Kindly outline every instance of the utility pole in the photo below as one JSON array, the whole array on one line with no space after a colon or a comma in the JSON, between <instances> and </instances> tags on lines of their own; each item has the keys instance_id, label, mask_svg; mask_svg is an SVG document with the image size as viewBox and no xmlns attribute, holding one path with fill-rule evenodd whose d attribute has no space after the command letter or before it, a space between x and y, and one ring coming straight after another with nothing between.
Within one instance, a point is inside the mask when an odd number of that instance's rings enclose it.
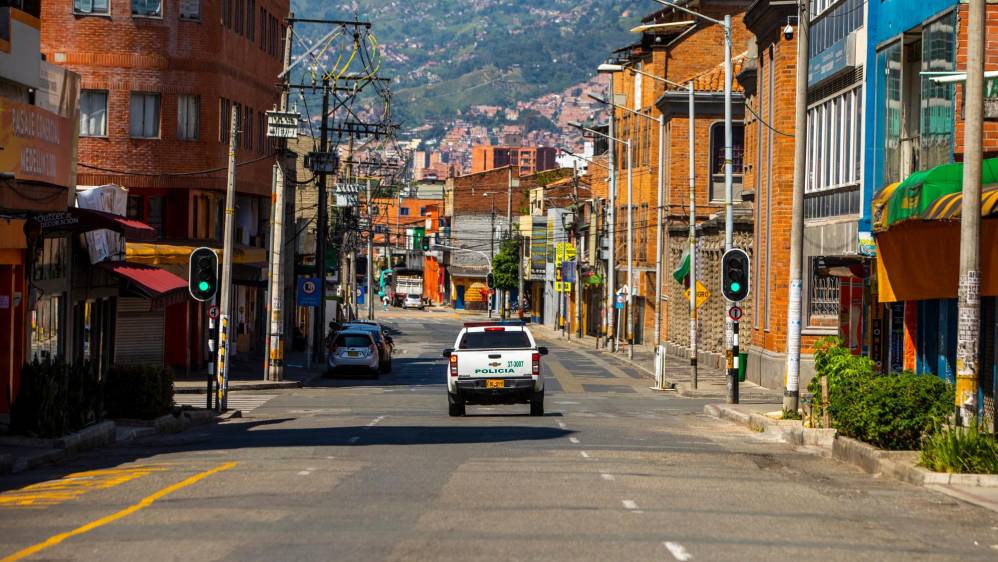
<instances>
[{"instance_id":1,"label":"utility pole","mask_svg":"<svg viewBox=\"0 0 998 562\"><path fill-rule=\"evenodd\" d=\"M690 325L689 329L690 347L690 363L691 385L693 389L698 389L698 312L696 294L696 268L697 264L696 229L695 155L695 98L693 82L689 82L688 87L688 97L689 113L688 120L689 130L688 141L689 163L689 225L688 238L689 246L688 250L689 262L689 309Z\"/></svg>"},{"instance_id":2,"label":"utility pole","mask_svg":"<svg viewBox=\"0 0 998 562\"><path fill-rule=\"evenodd\" d=\"M368 223L367 236L366 294L365 298L367 306L367 316L368 320L374 320L374 302L372 297L373 258L373 226L372 203L371 180L368 176L366 184L366 192Z\"/></svg>"},{"instance_id":3,"label":"utility pole","mask_svg":"<svg viewBox=\"0 0 998 562\"><path fill-rule=\"evenodd\" d=\"M802 1L798 4L799 12L797 36L797 73L796 77L795 140L789 267L790 271L786 355L786 386L783 402L783 410L796 412L799 406L800 342L802 323L802 292L804 223L803 214L807 132L807 91L809 28L809 9L807 3Z\"/></svg>"},{"instance_id":4,"label":"utility pole","mask_svg":"<svg viewBox=\"0 0 998 562\"><path fill-rule=\"evenodd\" d=\"M659 347L661 343L661 312L663 300L660 295L662 290L664 237L664 210L665 198L664 173L665 117L660 113L658 120L659 129L658 140L657 206L656 221L656 241L655 274L656 286L653 297L655 301L654 305L655 315L654 329L655 333L655 345L656 353L660 352Z\"/></svg>"},{"instance_id":5,"label":"utility pole","mask_svg":"<svg viewBox=\"0 0 998 562\"><path fill-rule=\"evenodd\" d=\"M278 141L280 153L274 165L272 192L271 249L269 269L270 326L266 380L279 381L283 380L284 361L284 283L284 219L286 194L285 141ZM283 58L282 89L280 100L280 112L287 112L289 95L287 85L289 77L288 69L291 62L292 46L292 23L293 13L289 13L289 20L285 38Z\"/></svg>"},{"instance_id":6,"label":"utility pole","mask_svg":"<svg viewBox=\"0 0 998 562\"><path fill-rule=\"evenodd\" d=\"M578 186L579 179L577 167L573 169L573 188L574 210L573 231L575 242L576 251L575 262L575 309L577 337L581 340L583 335L582 316L581 262L582 252L580 251L581 233L581 207L579 203Z\"/></svg>"},{"instance_id":7,"label":"utility pole","mask_svg":"<svg viewBox=\"0 0 998 562\"><path fill-rule=\"evenodd\" d=\"M607 298L606 337L611 342L608 347L612 353L617 350L617 342L615 320L616 310L615 306L616 298L616 268L615 264L616 224L617 173L616 168L615 125L615 112L614 105L609 105L610 117L608 127L608 168L609 190L608 196L609 202L606 218L608 234L607 287ZM609 88L609 100L614 101L614 82L612 73L608 78Z\"/></svg>"},{"instance_id":8,"label":"utility pole","mask_svg":"<svg viewBox=\"0 0 998 562\"><path fill-rule=\"evenodd\" d=\"M326 249L328 234L327 172L321 170L317 176L318 184L316 239L316 267L319 280L320 302L313 323L314 339L313 337L314 354L317 363L322 364L325 358L326 306ZM328 152L329 148L328 144L329 78L324 76L322 82L322 89L323 93L320 129L320 144L319 151L324 155Z\"/></svg>"},{"instance_id":9,"label":"utility pole","mask_svg":"<svg viewBox=\"0 0 998 562\"><path fill-rule=\"evenodd\" d=\"M496 220L495 203L495 199L493 195L492 200L491 214L490 257L490 265L489 269L491 273L491 263L493 263L495 256L495 244L496 228L495 224ZM488 292L487 299L487 305L489 310L488 317L492 319L493 306L497 300L494 296L498 294L493 287L487 287ZM494 271L492 275L494 280Z\"/></svg>"},{"instance_id":10,"label":"utility pole","mask_svg":"<svg viewBox=\"0 0 998 562\"><path fill-rule=\"evenodd\" d=\"M958 424L969 426L977 422L978 364L978 344L980 325L980 241L982 178L982 148L985 29L986 21L986 0L970 0L968 9L967 54L967 75L965 87L965 124L960 243L960 263L957 347L956 410Z\"/></svg>"},{"instance_id":11,"label":"utility pole","mask_svg":"<svg viewBox=\"0 0 998 562\"><path fill-rule=\"evenodd\" d=\"M217 372L219 378L217 386L218 398L217 403L219 411L225 411L227 407L227 399L229 372L228 362L231 319L231 309L232 257L234 249L233 238L234 229L235 183L239 109L233 104L230 114L230 123L226 202L224 221L223 257L221 290L219 343Z\"/></svg>"},{"instance_id":12,"label":"utility pole","mask_svg":"<svg viewBox=\"0 0 998 562\"><path fill-rule=\"evenodd\" d=\"M633 317L633 297L634 291L633 268L633 205L632 201L633 191L632 158L632 138L624 142L627 150L627 175L628 187L627 202L628 206L627 217L627 290L626 301L627 325L625 334L628 342L628 358L633 359L634 330Z\"/></svg>"},{"instance_id":13,"label":"utility pole","mask_svg":"<svg viewBox=\"0 0 998 562\"><path fill-rule=\"evenodd\" d=\"M524 308L526 301L524 294L524 261L525 247L523 235L518 235L519 260L518 261L518 307L520 319L522 320L527 312Z\"/></svg>"}]
</instances>

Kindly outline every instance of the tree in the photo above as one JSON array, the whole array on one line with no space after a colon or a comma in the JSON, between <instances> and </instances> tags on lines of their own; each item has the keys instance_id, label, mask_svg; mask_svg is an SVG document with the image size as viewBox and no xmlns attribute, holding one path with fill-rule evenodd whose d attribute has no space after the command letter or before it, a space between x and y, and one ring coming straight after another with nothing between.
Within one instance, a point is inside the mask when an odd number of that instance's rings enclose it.
<instances>
[{"instance_id":1,"label":"tree","mask_svg":"<svg viewBox=\"0 0 998 562\"><path fill-rule=\"evenodd\" d=\"M519 255L519 244L514 240L506 240L501 243L500 249L493 259L493 266L494 284L496 289L508 291L518 287Z\"/></svg>"}]
</instances>

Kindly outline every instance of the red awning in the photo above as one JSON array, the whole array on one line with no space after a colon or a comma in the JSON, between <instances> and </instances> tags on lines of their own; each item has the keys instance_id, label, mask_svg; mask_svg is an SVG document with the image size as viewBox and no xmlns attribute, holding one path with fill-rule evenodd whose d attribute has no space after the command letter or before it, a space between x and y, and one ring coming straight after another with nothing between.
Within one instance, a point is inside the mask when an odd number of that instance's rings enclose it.
<instances>
[{"instance_id":1,"label":"red awning","mask_svg":"<svg viewBox=\"0 0 998 562\"><path fill-rule=\"evenodd\" d=\"M168 271L155 266L120 261L116 262L101 262L96 265L118 276L126 285L126 290L136 293L140 296L156 301L160 305L166 305L184 301L186 296L187 281Z\"/></svg>"},{"instance_id":2,"label":"red awning","mask_svg":"<svg viewBox=\"0 0 998 562\"><path fill-rule=\"evenodd\" d=\"M36 224L43 233L56 233L60 232L77 233L87 232L95 230L106 229L122 234L126 239L135 240L154 240L158 238L158 234L154 228L143 222L112 214L107 212L76 207L70 207L64 212L57 212L34 215L29 222Z\"/></svg>"},{"instance_id":3,"label":"red awning","mask_svg":"<svg viewBox=\"0 0 998 562\"><path fill-rule=\"evenodd\" d=\"M157 231L149 225L140 221L102 211L70 206L68 213L81 219L81 223L91 228L87 230L106 229L111 230L124 235L126 239L135 240L155 240L158 236Z\"/></svg>"}]
</instances>

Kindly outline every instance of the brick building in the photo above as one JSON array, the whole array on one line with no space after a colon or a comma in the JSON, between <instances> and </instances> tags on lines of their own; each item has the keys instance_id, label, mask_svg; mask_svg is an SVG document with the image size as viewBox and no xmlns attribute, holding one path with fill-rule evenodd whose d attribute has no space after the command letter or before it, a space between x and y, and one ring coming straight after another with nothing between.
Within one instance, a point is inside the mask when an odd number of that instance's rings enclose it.
<instances>
[{"instance_id":1,"label":"brick building","mask_svg":"<svg viewBox=\"0 0 998 562\"><path fill-rule=\"evenodd\" d=\"M529 175L539 171L551 170L557 167L557 150L552 147L493 146L487 145L472 147L472 156L471 173L473 173L511 166L517 169L521 175Z\"/></svg>"},{"instance_id":2,"label":"brick building","mask_svg":"<svg viewBox=\"0 0 998 562\"><path fill-rule=\"evenodd\" d=\"M46 59L81 75L81 105L78 186L120 185L128 190L127 215L153 225L162 239L152 248L126 247L127 260L153 255L155 263L186 277L186 265L191 246L221 246L230 109L237 108L239 123L236 182L237 197L234 317L236 349L241 352L259 349L263 341L264 275L273 157L266 135L266 111L277 103L279 93L274 84L281 67L283 19L290 9L287 0L168 0L163 2L58 0L43 3L41 42ZM204 357L204 317L202 307L184 301L167 307L161 315L136 304L133 323L120 324L130 330L165 322L162 360L174 366L199 367Z\"/></svg>"},{"instance_id":3,"label":"brick building","mask_svg":"<svg viewBox=\"0 0 998 562\"><path fill-rule=\"evenodd\" d=\"M750 55L738 77L745 90L747 110L744 189L754 195L755 231L752 264L752 312L742 319L743 348L748 352L747 379L770 388L782 388L786 347L789 268L788 258L793 184L796 59L796 32L790 40L782 35L788 17L797 15L796 3L758 1L748 11L744 21L754 36L750 49ZM802 340L805 350L814 340L806 336ZM801 368L805 373L808 367L806 363Z\"/></svg>"},{"instance_id":4,"label":"brick building","mask_svg":"<svg viewBox=\"0 0 998 562\"><path fill-rule=\"evenodd\" d=\"M653 344L672 336L671 320L674 316L686 318L686 304L673 305L662 297L670 292L664 284L673 282L668 274L677 265L668 262L670 243L668 224L688 222L688 143L687 92L626 69L613 75L614 98L632 111L614 110L614 136L632 142L633 298L633 330L629 333L635 343ZM678 24L643 34L639 42L615 51L619 64L681 84L693 81L697 92L695 131L698 222L721 210L723 203L723 78L724 36L721 27L666 7L642 19L645 24ZM627 204L628 188L625 145L616 142L615 162L617 175L616 244L616 288L627 284ZM715 20L731 14L733 30L733 62L737 69L743 61L742 51L750 36L742 20L748 1L726 0L702 0L696 9ZM632 110L654 118L664 113L666 122L665 136L663 214L663 278L660 283L655 279L658 194L658 125L651 119L634 115ZM741 89L736 81L733 86L735 173L735 199L740 201L743 134ZM660 334L654 334L656 314L661 320ZM721 298L716 290L713 299Z\"/></svg>"}]
</instances>

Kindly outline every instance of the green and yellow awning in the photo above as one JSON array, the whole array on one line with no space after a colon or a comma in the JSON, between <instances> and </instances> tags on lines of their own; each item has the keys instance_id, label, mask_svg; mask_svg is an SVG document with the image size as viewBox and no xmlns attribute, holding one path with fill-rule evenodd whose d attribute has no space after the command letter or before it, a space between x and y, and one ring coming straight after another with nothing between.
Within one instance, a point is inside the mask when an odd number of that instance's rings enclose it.
<instances>
[{"instance_id":1,"label":"green and yellow awning","mask_svg":"<svg viewBox=\"0 0 998 562\"><path fill-rule=\"evenodd\" d=\"M872 204L873 227L875 232L882 232L907 220L953 220L959 218L962 199L963 163L941 165L927 170L914 173L902 182L889 185L874 196ZM998 187L998 158L984 160L982 168L982 184L984 188L982 196L982 217L996 213L996 198L995 191Z\"/></svg>"}]
</instances>

